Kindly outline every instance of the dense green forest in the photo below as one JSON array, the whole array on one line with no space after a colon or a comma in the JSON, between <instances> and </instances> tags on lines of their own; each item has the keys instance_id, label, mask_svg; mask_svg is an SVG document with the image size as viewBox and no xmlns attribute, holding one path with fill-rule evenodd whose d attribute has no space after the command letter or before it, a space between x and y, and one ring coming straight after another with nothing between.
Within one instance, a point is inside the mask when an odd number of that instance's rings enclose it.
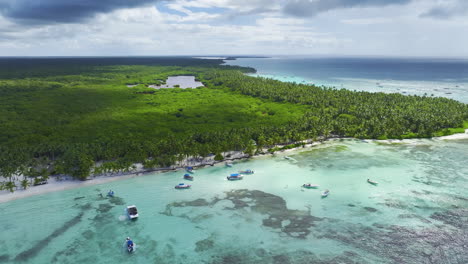
<instances>
[{"instance_id":1,"label":"dense green forest","mask_svg":"<svg viewBox=\"0 0 468 264\"><path fill-rule=\"evenodd\" d=\"M26 178L20 183L26 188L29 183L27 178L39 180L51 174L68 174L80 179L86 179L90 174L128 170L134 163L141 162L148 168L169 166L190 156L203 157L212 154L222 155L225 151L238 150L251 154L275 144L293 144L303 140L334 136L383 139L392 138L429 137L457 132L456 128L463 128L468 118L468 105L450 99L378 93L359 92L283 82L244 75L255 69L221 65L222 60L207 60L176 57L142 58L90 58L0 59L0 174L7 179L1 187L9 189L15 188L11 177L22 174ZM163 83L167 77L175 75L193 75L206 86L193 89L170 88L166 89L152 89L147 85Z\"/></svg>"}]
</instances>

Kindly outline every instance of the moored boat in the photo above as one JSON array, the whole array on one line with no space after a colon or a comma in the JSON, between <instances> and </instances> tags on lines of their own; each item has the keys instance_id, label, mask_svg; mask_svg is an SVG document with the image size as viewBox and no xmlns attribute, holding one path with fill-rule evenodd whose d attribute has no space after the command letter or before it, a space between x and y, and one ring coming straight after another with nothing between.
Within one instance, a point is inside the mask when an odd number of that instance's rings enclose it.
<instances>
[{"instance_id":1,"label":"moored boat","mask_svg":"<svg viewBox=\"0 0 468 264\"><path fill-rule=\"evenodd\" d=\"M323 191L321 195L322 197L323 198L327 197L330 193L330 192L327 188L324 192Z\"/></svg>"},{"instance_id":2,"label":"moored boat","mask_svg":"<svg viewBox=\"0 0 468 264\"><path fill-rule=\"evenodd\" d=\"M244 177L242 176L244 175L236 173L234 174L229 174L231 175L227 176L227 180L231 180L229 181L236 180L240 180Z\"/></svg>"},{"instance_id":3,"label":"moored boat","mask_svg":"<svg viewBox=\"0 0 468 264\"><path fill-rule=\"evenodd\" d=\"M378 183L378 182L368 179L367 178L367 182L373 185L377 185Z\"/></svg>"},{"instance_id":4,"label":"moored boat","mask_svg":"<svg viewBox=\"0 0 468 264\"><path fill-rule=\"evenodd\" d=\"M187 180L193 181L194 177L189 174L184 174L183 178Z\"/></svg>"},{"instance_id":5,"label":"moored boat","mask_svg":"<svg viewBox=\"0 0 468 264\"><path fill-rule=\"evenodd\" d=\"M233 165L233 163L226 162L225 165L228 167L232 167Z\"/></svg>"},{"instance_id":6,"label":"moored boat","mask_svg":"<svg viewBox=\"0 0 468 264\"><path fill-rule=\"evenodd\" d=\"M174 187L176 188L174 189L188 189L192 186L184 183L180 183Z\"/></svg>"},{"instance_id":7,"label":"moored boat","mask_svg":"<svg viewBox=\"0 0 468 264\"><path fill-rule=\"evenodd\" d=\"M303 188L312 189L317 188L321 185L312 184L308 183L307 184L303 184L302 186Z\"/></svg>"},{"instance_id":8,"label":"moored boat","mask_svg":"<svg viewBox=\"0 0 468 264\"><path fill-rule=\"evenodd\" d=\"M248 169L247 170L239 171L240 174L254 174L254 170Z\"/></svg>"},{"instance_id":9,"label":"moored boat","mask_svg":"<svg viewBox=\"0 0 468 264\"><path fill-rule=\"evenodd\" d=\"M297 160L293 158L288 156L284 156L284 159L286 159L290 161L297 162Z\"/></svg>"},{"instance_id":10,"label":"moored boat","mask_svg":"<svg viewBox=\"0 0 468 264\"><path fill-rule=\"evenodd\" d=\"M133 253L135 251L136 245L131 239L130 237L127 237L125 243L124 241L124 245L127 249L128 254L129 253Z\"/></svg>"},{"instance_id":11,"label":"moored boat","mask_svg":"<svg viewBox=\"0 0 468 264\"><path fill-rule=\"evenodd\" d=\"M195 169L194 171L193 167L186 167L186 171L193 174L194 172L195 174Z\"/></svg>"},{"instance_id":12,"label":"moored boat","mask_svg":"<svg viewBox=\"0 0 468 264\"><path fill-rule=\"evenodd\" d=\"M129 219L133 220L138 218L139 216L137 209L135 205L129 205L131 206L127 206L127 212Z\"/></svg>"}]
</instances>

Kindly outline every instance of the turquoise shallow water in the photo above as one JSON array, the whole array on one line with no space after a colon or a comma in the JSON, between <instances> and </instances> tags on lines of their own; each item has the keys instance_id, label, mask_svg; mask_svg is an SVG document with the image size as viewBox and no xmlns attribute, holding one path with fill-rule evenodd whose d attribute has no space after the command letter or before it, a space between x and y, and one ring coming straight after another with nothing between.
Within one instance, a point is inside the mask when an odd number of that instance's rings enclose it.
<instances>
[{"instance_id":1,"label":"turquoise shallow water","mask_svg":"<svg viewBox=\"0 0 468 264\"><path fill-rule=\"evenodd\" d=\"M468 167L468 140L417 140L396 144L381 142L353 140L336 140L313 148L287 153L293 160L286 160L283 153L235 163L233 167L216 166L197 170L191 190L175 190L174 186L181 181L183 171L147 175L105 184L36 196L0 204L0 231L2 235L0 259L2 263L427 263L468 263ZM242 181L228 182L225 177L230 173L249 168L255 170L255 174L246 176ZM124 207L136 204L141 214L139 220L131 222L124 215ZM122 245L126 236L131 236L137 244L136 252L130 255L125 252ZM318 190L305 190L299 186L308 182L321 185ZM100 197L110 189L116 191L116 197L111 199ZM320 193L326 188L331 190L329 197L321 199ZM367 178L379 181L378 186L367 184Z\"/></svg>"}]
</instances>

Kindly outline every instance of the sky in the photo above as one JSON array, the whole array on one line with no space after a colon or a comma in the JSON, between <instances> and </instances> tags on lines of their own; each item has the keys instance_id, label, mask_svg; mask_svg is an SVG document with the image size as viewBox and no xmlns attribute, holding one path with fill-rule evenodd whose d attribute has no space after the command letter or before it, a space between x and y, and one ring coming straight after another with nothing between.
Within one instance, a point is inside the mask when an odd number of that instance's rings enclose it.
<instances>
[{"instance_id":1,"label":"sky","mask_svg":"<svg viewBox=\"0 0 468 264\"><path fill-rule=\"evenodd\" d=\"M231 0L17 0L0 0L0 56L143 56L176 55L279 55L390 56L468 57L468 0Z\"/></svg>"}]
</instances>

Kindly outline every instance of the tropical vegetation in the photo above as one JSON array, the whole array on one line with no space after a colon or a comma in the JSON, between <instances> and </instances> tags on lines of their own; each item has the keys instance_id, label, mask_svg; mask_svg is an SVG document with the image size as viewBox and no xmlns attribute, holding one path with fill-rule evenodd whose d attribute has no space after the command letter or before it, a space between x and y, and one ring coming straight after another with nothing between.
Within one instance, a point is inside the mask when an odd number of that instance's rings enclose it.
<instances>
[{"instance_id":1,"label":"tropical vegetation","mask_svg":"<svg viewBox=\"0 0 468 264\"><path fill-rule=\"evenodd\" d=\"M305 139L317 140L332 136L385 139L392 138L427 137L453 133L468 125L468 105L450 99L392 94L360 92L284 82L248 76L254 69L222 65L220 60L163 57L159 58L10 59L0 59L0 173L6 180L0 187L9 190L41 183L52 174L65 174L84 180L91 174L113 173L133 170L135 163L141 163L147 168L170 166L189 157L205 157L211 154L221 161L225 152L235 150L252 155L264 149L279 150L275 145L300 146ZM193 75L205 85L194 89L169 88L155 89L148 86L163 84L168 76Z\"/></svg>"}]
</instances>

